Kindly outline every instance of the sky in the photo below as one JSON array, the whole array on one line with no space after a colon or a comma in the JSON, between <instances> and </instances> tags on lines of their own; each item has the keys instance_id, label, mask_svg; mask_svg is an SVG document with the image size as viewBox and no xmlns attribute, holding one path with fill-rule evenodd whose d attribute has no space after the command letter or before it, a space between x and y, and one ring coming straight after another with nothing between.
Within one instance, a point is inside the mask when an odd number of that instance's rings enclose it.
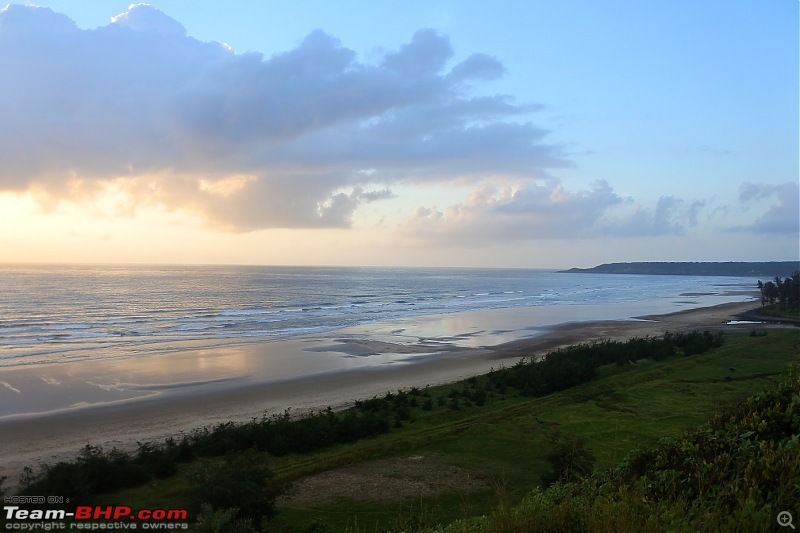
<instances>
[{"instance_id":1,"label":"sky","mask_svg":"<svg viewBox=\"0 0 800 533\"><path fill-rule=\"evenodd\" d=\"M282 0L221 2L166 0L143 4L103 0L42 0L32 4L10 4L0 12L0 262L529 267L558 268L624 261L757 261L798 259L800 255L798 60L798 2L794 0L677 0L666 2L567 0L486 2L443 0L392 2Z\"/></svg>"}]
</instances>

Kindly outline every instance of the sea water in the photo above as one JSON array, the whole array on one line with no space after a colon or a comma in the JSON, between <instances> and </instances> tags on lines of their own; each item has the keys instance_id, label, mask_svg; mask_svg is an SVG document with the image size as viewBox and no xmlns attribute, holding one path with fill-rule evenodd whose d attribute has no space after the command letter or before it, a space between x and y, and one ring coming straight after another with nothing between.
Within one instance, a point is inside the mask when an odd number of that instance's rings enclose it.
<instances>
[{"instance_id":1,"label":"sea water","mask_svg":"<svg viewBox=\"0 0 800 533\"><path fill-rule=\"evenodd\" d=\"M575 274L529 269L276 267L242 266L64 265L8 265L0 265L0 369L35 364L141 357L183 348L188 345L214 347L292 338L403 319L481 310L572 305L578 317L582 306L621 306L643 302L652 302L663 312L732 301L743 301L756 289L756 278L631 275Z\"/></svg>"}]
</instances>

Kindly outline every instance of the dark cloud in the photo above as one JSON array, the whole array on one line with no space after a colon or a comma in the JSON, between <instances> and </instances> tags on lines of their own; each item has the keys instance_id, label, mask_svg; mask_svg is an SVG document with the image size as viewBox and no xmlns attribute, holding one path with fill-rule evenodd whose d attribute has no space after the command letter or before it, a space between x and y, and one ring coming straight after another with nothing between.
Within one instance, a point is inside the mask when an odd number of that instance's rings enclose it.
<instances>
[{"instance_id":1,"label":"dark cloud","mask_svg":"<svg viewBox=\"0 0 800 533\"><path fill-rule=\"evenodd\" d=\"M520 106L508 95L473 95L473 84L503 75L504 67L496 58L476 53L453 65L454 52L448 38L428 29L416 32L410 41L374 64L363 62L337 39L319 30L309 34L295 49L265 57L260 54L237 54L221 43L203 42L189 37L181 24L151 6L139 3L96 30L81 30L67 17L39 7L12 5L0 12L0 117L0 190L24 190L33 186L56 193L69 188L74 196L94 190L92 182L128 179L127 189L141 201L156 202L173 209L196 209L218 226L237 231L269 227L348 226L358 204L384 197L395 182L412 179L451 180L483 172L532 175L550 167L569 165L559 148L545 142L546 131L528 121L536 106Z\"/></svg>"}]
</instances>

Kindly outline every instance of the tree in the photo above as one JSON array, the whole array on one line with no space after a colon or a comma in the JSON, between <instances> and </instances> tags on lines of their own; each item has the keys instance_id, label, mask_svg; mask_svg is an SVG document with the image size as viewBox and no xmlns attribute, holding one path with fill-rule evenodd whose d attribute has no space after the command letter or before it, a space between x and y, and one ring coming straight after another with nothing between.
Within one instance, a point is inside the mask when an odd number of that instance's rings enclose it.
<instances>
[{"instance_id":1,"label":"tree","mask_svg":"<svg viewBox=\"0 0 800 533\"><path fill-rule=\"evenodd\" d=\"M790 287L788 291L789 294L788 299L788 306L790 310L796 312L800 310L800 271L797 271L792 274Z\"/></svg>"},{"instance_id":2,"label":"tree","mask_svg":"<svg viewBox=\"0 0 800 533\"><path fill-rule=\"evenodd\" d=\"M765 305L773 306L777 305L780 310L796 311L800 310L800 271L795 271L792 276L784 279L777 275L772 281L762 282L760 279L757 284L761 294L761 303L763 308Z\"/></svg>"},{"instance_id":3,"label":"tree","mask_svg":"<svg viewBox=\"0 0 800 533\"><path fill-rule=\"evenodd\" d=\"M761 290L761 294L762 306L768 304L771 306L775 304L775 302L779 295L779 290L776 284L772 281L768 281L760 286Z\"/></svg>"}]
</instances>

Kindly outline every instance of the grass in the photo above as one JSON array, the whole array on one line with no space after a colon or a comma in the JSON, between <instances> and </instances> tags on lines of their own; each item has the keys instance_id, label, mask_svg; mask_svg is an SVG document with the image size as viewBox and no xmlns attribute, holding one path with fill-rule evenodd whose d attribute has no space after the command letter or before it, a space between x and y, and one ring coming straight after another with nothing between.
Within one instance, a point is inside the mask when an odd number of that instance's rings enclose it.
<instances>
[{"instance_id":1,"label":"grass","mask_svg":"<svg viewBox=\"0 0 800 533\"><path fill-rule=\"evenodd\" d=\"M512 388L503 394L493 390L483 407L460 402L457 410L450 407L454 393L481 384L482 378L421 391L420 399L431 397L437 407L430 411L413 408L413 420L385 435L305 455L291 454L278 458L262 455L278 478L292 481L321 472L411 456L435 457L439 472L451 465L481 480L485 488L468 492L457 486L437 495L400 497L392 500L348 498L297 508L278 505L278 516L268 523L270 532L301 532L315 522L319 529L373 532L392 527L400 529L448 523L469 516L485 514L500 504L512 506L532 491L548 468L546 436L553 426L586 437L600 467L616 463L637 446L653 443L663 436L678 436L688 427L702 422L721 408L779 381L789 364L798 362L798 330L770 330L767 336L728 335L724 346L705 354L688 357L677 356L658 362L644 360L625 366L611 365L601 368L597 380L540 398L521 397ZM199 466L194 463L181 465L176 476L98 498L100 504L123 503L134 508L175 507L184 504L189 483L186 476ZM438 407L440 397L446 406Z\"/></svg>"},{"instance_id":2,"label":"grass","mask_svg":"<svg viewBox=\"0 0 800 533\"><path fill-rule=\"evenodd\" d=\"M799 340L797 331L773 331L767 337L729 336L725 345L712 352L687 358L676 358L660 363L644 362L624 372L606 376L601 380L562 393L569 398L565 403L542 416L542 420L560 424L565 430L587 436L591 447L602 464L608 465L619 461L631 448L640 443L679 433L690 425L699 423L712 413L778 380L788 363L797 362L797 351L791 344ZM606 369L611 374L616 369Z\"/></svg>"},{"instance_id":3,"label":"grass","mask_svg":"<svg viewBox=\"0 0 800 533\"><path fill-rule=\"evenodd\" d=\"M768 317L790 319L795 321L800 320L800 310L781 309L776 306L771 306L767 307L762 307L759 311L758 309L758 314Z\"/></svg>"},{"instance_id":4,"label":"grass","mask_svg":"<svg viewBox=\"0 0 800 533\"><path fill-rule=\"evenodd\" d=\"M581 532L608 533L621 531L742 532L776 530L775 522L781 511L793 509L800 496L800 412L800 377L795 366L781 381L709 417L703 424L684 432L678 437L661 439L659 443L639 446L611 468L597 470L587 477L532 490L520 504L500 506L488 514L421 531L429 533L488 533ZM395 533L408 532L409 528L392 529Z\"/></svg>"}]
</instances>

